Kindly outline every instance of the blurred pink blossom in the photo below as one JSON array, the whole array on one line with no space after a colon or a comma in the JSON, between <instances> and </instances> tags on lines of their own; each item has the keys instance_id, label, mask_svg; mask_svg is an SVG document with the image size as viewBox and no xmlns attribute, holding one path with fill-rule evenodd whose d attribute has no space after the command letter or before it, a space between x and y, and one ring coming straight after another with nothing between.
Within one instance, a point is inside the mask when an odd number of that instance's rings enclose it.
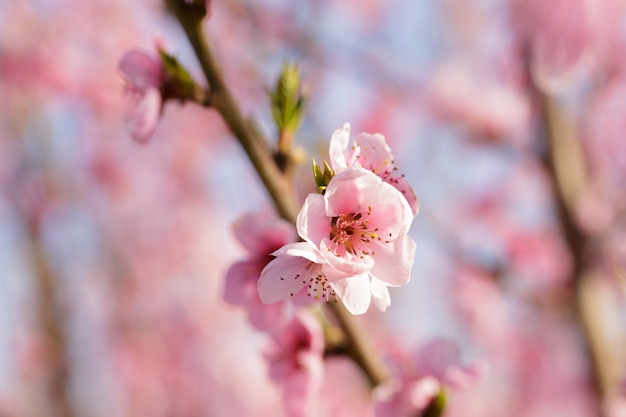
<instances>
[{"instance_id":1,"label":"blurred pink blossom","mask_svg":"<svg viewBox=\"0 0 626 417\"><path fill-rule=\"evenodd\" d=\"M419 349L414 359L414 364L416 372L420 375L426 375L435 377L444 385L454 388L462 389L467 388L475 384L486 374L488 367L487 361L479 360L475 360L467 364L463 364L459 347L453 342L444 338L439 338L431 341Z\"/></svg>"},{"instance_id":2,"label":"blurred pink blossom","mask_svg":"<svg viewBox=\"0 0 626 417\"><path fill-rule=\"evenodd\" d=\"M149 142L156 128L161 112L163 102L161 92L161 88L164 77L164 72L161 61L152 57L146 52L142 50L129 50L121 59L118 67L127 81L127 90L131 97L134 106L129 118L131 132L133 139L141 143Z\"/></svg>"},{"instance_id":3,"label":"blurred pink blossom","mask_svg":"<svg viewBox=\"0 0 626 417\"><path fill-rule=\"evenodd\" d=\"M512 270L518 273L526 280L533 284L562 284L571 276L572 268L572 261L571 256L560 236L554 231L546 228L538 231L520 230L511 232L505 241L509 264Z\"/></svg>"},{"instance_id":4,"label":"blurred pink blossom","mask_svg":"<svg viewBox=\"0 0 626 417\"><path fill-rule=\"evenodd\" d=\"M296 240L295 228L290 223L267 214L259 213L244 214L234 225L233 230L236 238L250 254L249 258L243 261L237 262L228 269L225 280L224 298L228 303L245 307L251 324L258 329L265 330L280 324L284 317L284 308L283 304L266 305L261 302L257 290L257 283L263 269L271 260L270 253L280 247Z\"/></svg>"},{"instance_id":5,"label":"blurred pink blossom","mask_svg":"<svg viewBox=\"0 0 626 417\"><path fill-rule=\"evenodd\" d=\"M438 395L442 388L439 382L435 377L428 376L409 379L401 382L394 381L376 389L374 395L377 401L375 411L376 417L409 417L420 415L434 398Z\"/></svg>"},{"instance_id":6,"label":"blurred pink blossom","mask_svg":"<svg viewBox=\"0 0 626 417\"><path fill-rule=\"evenodd\" d=\"M435 339L411 354L400 349L393 352L392 359L395 366L395 375L390 381L377 388L373 396L377 399L376 410L377 417L389 417L414 416L423 411L445 386L457 389L469 388L477 382L485 375L487 367L486 363L482 361L475 361L467 365L462 363L458 346L451 341L444 339Z\"/></svg>"},{"instance_id":7,"label":"blurred pink blossom","mask_svg":"<svg viewBox=\"0 0 626 417\"><path fill-rule=\"evenodd\" d=\"M324 338L319 320L307 313L301 312L272 336L273 343L267 354L270 375L273 380L280 384L283 390L283 403L287 417L313 417L317 415L318 397L323 376L323 364Z\"/></svg>"},{"instance_id":8,"label":"blurred pink blossom","mask_svg":"<svg viewBox=\"0 0 626 417\"><path fill-rule=\"evenodd\" d=\"M527 126L530 120L530 106L523 93L512 86L504 83L498 83L491 78L487 78L473 74L464 64L454 63L447 63L437 68L434 72L427 88L427 95L431 108L435 115L446 120L451 119L464 125L474 137L495 141L520 143L528 139Z\"/></svg>"},{"instance_id":9,"label":"blurred pink blossom","mask_svg":"<svg viewBox=\"0 0 626 417\"><path fill-rule=\"evenodd\" d=\"M550 93L558 92L566 88L582 73L594 69L605 60L615 60L612 49L616 46L615 36L619 28L619 17L624 7L613 0L552 0L547 2L539 0L511 0L511 17L519 37L529 47L531 73L537 86L545 92Z\"/></svg>"},{"instance_id":10,"label":"blurred pink blossom","mask_svg":"<svg viewBox=\"0 0 626 417\"><path fill-rule=\"evenodd\" d=\"M319 416L348 417L374 417L374 408L371 393L371 388L366 380L363 376L362 370L350 359L344 356L328 356L324 362L324 377L320 394Z\"/></svg>"}]
</instances>

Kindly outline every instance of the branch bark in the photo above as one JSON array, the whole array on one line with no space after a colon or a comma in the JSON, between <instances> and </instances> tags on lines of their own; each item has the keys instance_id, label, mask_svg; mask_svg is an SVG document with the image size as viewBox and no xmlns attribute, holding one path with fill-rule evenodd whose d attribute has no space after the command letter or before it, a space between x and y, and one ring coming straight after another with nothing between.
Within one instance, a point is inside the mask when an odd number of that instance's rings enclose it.
<instances>
[{"instance_id":1,"label":"branch bark","mask_svg":"<svg viewBox=\"0 0 626 417\"><path fill-rule=\"evenodd\" d=\"M603 416L602 403L614 391L619 380L620 368L615 360L623 355L611 341L611 337L603 319L608 315L598 313L605 310L609 304L607 294L599 285L601 277L597 277L593 270L588 252L589 240L576 221L578 205L585 196L588 185L588 177L583 150L575 127L562 111L555 98L539 93L547 138L548 153L545 161L554 183L557 213L561 227L574 260L573 285L574 296L572 300L573 308L585 339L591 366L591 380L598 397L598 415Z\"/></svg>"}]
</instances>

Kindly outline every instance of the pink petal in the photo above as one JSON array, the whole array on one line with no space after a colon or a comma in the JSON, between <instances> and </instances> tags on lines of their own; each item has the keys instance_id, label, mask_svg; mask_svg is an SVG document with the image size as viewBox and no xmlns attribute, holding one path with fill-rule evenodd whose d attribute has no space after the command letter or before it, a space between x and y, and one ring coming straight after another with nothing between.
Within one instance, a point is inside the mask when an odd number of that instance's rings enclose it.
<instances>
[{"instance_id":1,"label":"pink petal","mask_svg":"<svg viewBox=\"0 0 626 417\"><path fill-rule=\"evenodd\" d=\"M404 196L412 210L413 216L417 215L419 211L419 201L415 193L412 188L404 177L396 177L390 179L389 183L400 192Z\"/></svg>"},{"instance_id":2,"label":"pink petal","mask_svg":"<svg viewBox=\"0 0 626 417\"><path fill-rule=\"evenodd\" d=\"M371 289L369 276L366 274L361 274L334 282L331 282L331 285L336 292L338 296L342 301L349 312L355 315L363 314L368 310L371 300Z\"/></svg>"},{"instance_id":3,"label":"pink petal","mask_svg":"<svg viewBox=\"0 0 626 417\"><path fill-rule=\"evenodd\" d=\"M324 197L326 205L326 216L331 217L347 213L357 213L367 211L369 205L363 201L364 196L363 191L377 185L382 183L382 180L374 174L361 168L351 168L341 173L337 174L329 184L326 190Z\"/></svg>"},{"instance_id":4,"label":"pink petal","mask_svg":"<svg viewBox=\"0 0 626 417\"><path fill-rule=\"evenodd\" d=\"M141 50L130 50L122 57L118 65L118 69L122 72L135 89L143 93L147 92L150 88L159 88L162 80L163 75L161 63L150 56L145 52Z\"/></svg>"},{"instance_id":5,"label":"pink petal","mask_svg":"<svg viewBox=\"0 0 626 417\"><path fill-rule=\"evenodd\" d=\"M387 285L374 277L371 281L371 289L372 297L374 304L379 310L384 311L389 307L390 303L390 296Z\"/></svg>"},{"instance_id":6,"label":"pink petal","mask_svg":"<svg viewBox=\"0 0 626 417\"><path fill-rule=\"evenodd\" d=\"M309 281L301 277L308 277L311 264L311 262L305 258L293 256L281 256L271 261L263 270L257 286L259 296L262 302L266 304L270 304L282 300L288 299L298 293L305 285Z\"/></svg>"},{"instance_id":7,"label":"pink petal","mask_svg":"<svg viewBox=\"0 0 626 417\"><path fill-rule=\"evenodd\" d=\"M421 348L415 360L416 369L419 374L434 376L446 385L457 388L465 388L471 386L481 378L487 372L487 364L481 361L477 361L469 365L464 365L461 361L460 351L458 347L454 342L444 339L436 339Z\"/></svg>"},{"instance_id":8,"label":"pink petal","mask_svg":"<svg viewBox=\"0 0 626 417\"><path fill-rule=\"evenodd\" d=\"M247 316L250 323L254 328L263 332L270 333L274 331L278 327L282 326L288 317L287 311L285 303L277 303L269 305L263 304L256 294L259 303L248 306L248 314Z\"/></svg>"},{"instance_id":9,"label":"pink petal","mask_svg":"<svg viewBox=\"0 0 626 417\"><path fill-rule=\"evenodd\" d=\"M131 116L130 121L130 128L133 139L140 143L147 143L152 137L159 119L161 110L161 95L158 89L152 88L147 90L145 94L138 103Z\"/></svg>"},{"instance_id":10,"label":"pink petal","mask_svg":"<svg viewBox=\"0 0 626 417\"><path fill-rule=\"evenodd\" d=\"M426 408L432 399L439 393L441 386L438 380L433 377L428 376L417 379L413 379L391 380L382 385L378 386L374 392L374 395L377 401L376 408L376 417L420 416L422 411Z\"/></svg>"},{"instance_id":11,"label":"pink petal","mask_svg":"<svg viewBox=\"0 0 626 417\"><path fill-rule=\"evenodd\" d=\"M283 405L285 413L285 417L313 417L317 416L317 409L319 401L318 397L323 374L322 372L312 373L303 370L292 374L283 384Z\"/></svg>"},{"instance_id":12,"label":"pink petal","mask_svg":"<svg viewBox=\"0 0 626 417\"><path fill-rule=\"evenodd\" d=\"M377 187L372 187L364 190L363 200L367 205L373 209L370 217L370 221L386 233L391 233L394 239L407 233L412 223L414 217L411 209L407 201L399 191L387 183L382 183Z\"/></svg>"},{"instance_id":13,"label":"pink petal","mask_svg":"<svg viewBox=\"0 0 626 417\"><path fill-rule=\"evenodd\" d=\"M287 244L271 254L278 257L282 256L286 256L301 257L313 263L320 264L325 263L325 260L318 250L313 246L306 242L297 242L293 243Z\"/></svg>"},{"instance_id":14,"label":"pink petal","mask_svg":"<svg viewBox=\"0 0 626 417\"><path fill-rule=\"evenodd\" d=\"M369 272L374 265L374 259L371 257L365 257L362 259L357 255L347 253L341 256L336 255L329 247L330 239L325 238L320 245L320 251L325 261L333 271L329 271L327 274L336 278L334 279L328 278L332 281L346 278L347 276L358 275Z\"/></svg>"},{"instance_id":15,"label":"pink petal","mask_svg":"<svg viewBox=\"0 0 626 417\"><path fill-rule=\"evenodd\" d=\"M318 248L320 243L324 238L329 237L331 230L331 221L326 214L324 196L317 194L309 194L306 199L297 219L297 226L298 234L305 240Z\"/></svg>"},{"instance_id":16,"label":"pink petal","mask_svg":"<svg viewBox=\"0 0 626 417\"><path fill-rule=\"evenodd\" d=\"M350 123L345 123L342 128L335 131L331 138L329 147L330 165L338 174L348 168L347 158L350 130Z\"/></svg>"},{"instance_id":17,"label":"pink petal","mask_svg":"<svg viewBox=\"0 0 626 417\"><path fill-rule=\"evenodd\" d=\"M414 260L416 245L415 241L409 236L403 236L387 245L383 246L376 252L374 265L371 270L371 274L378 279L391 286L399 286L407 284L410 279L411 270Z\"/></svg>"},{"instance_id":18,"label":"pink petal","mask_svg":"<svg viewBox=\"0 0 626 417\"><path fill-rule=\"evenodd\" d=\"M329 185L324 196L326 203L326 216L330 217L348 213L368 213L371 224L380 229L387 236L391 233L393 239L407 232L413 220L412 210L401 193L389 184L385 183L377 176L369 171L361 169L352 168L335 176Z\"/></svg>"},{"instance_id":19,"label":"pink petal","mask_svg":"<svg viewBox=\"0 0 626 417\"><path fill-rule=\"evenodd\" d=\"M382 177L383 177L386 171L393 169L393 155L389 146L387 145L385 137L379 134L373 134L363 133L358 135L354 138L354 142L358 149L358 157L356 160L362 167Z\"/></svg>"},{"instance_id":20,"label":"pink petal","mask_svg":"<svg viewBox=\"0 0 626 417\"><path fill-rule=\"evenodd\" d=\"M319 416L346 417L374 417L374 409L370 392L371 388L363 376L362 370L351 360L345 356L330 356L325 359L324 378L319 399L320 403L320 411Z\"/></svg>"},{"instance_id":21,"label":"pink petal","mask_svg":"<svg viewBox=\"0 0 626 417\"><path fill-rule=\"evenodd\" d=\"M253 300L258 300L257 287L257 283L262 269L264 265L256 260L250 260L235 263L229 268L226 274L224 292L224 300L229 303L235 305L247 305Z\"/></svg>"},{"instance_id":22,"label":"pink petal","mask_svg":"<svg viewBox=\"0 0 626 417\"><path fill-rule=\"evenodd\" d=\"M292 224L286 221L265 213L248 213L241 216L234 224L233 229L235 236L242 245L251 253L257 255L266 255L288 243L294 242L297 236L294 228Z\"/></svg>"}]
</instances>

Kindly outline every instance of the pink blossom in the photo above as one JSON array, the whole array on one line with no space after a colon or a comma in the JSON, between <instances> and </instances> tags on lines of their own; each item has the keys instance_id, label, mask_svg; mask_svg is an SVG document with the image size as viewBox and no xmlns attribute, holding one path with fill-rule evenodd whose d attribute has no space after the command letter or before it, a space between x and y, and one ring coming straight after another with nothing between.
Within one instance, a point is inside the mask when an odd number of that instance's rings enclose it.
<instances>
[{"instance_id":1,"label":"pink blossom","mask_svg":"<svg viewBox=\"0 0 626 417\"><path fill-rule=\"evenodd\" d=\"M461 123L474 136L479 140L490 141L509 141L516 144L522 144L529 136L526 131L531 115L530 104L522 91L509 84L497 81L494 76L486 75L479 77L467 66L456 62L451 62L442 65L435 69L428 84L427 93L428 102L433 113L447 123L451 121ZM475 99L480 96L480 100Z\"/></svg>"},{"instance_id":2,"label":"pink blossom","mask_svg":"<svg viewBox=\"0 0 626 417\"><path fill-rule=\"evenodd\" d=\"M430 376L402 381L393 381L377 388L374 394L376 402L375 413L376 417L410 417L419 415L439 393L442 387L437 379Z\"/></svg>"},{"instance_id":3,"label":"pink blossom","mask_svg":"<svg viewBox=\"0 0 626 417\"><path fill-rule=\"evenodd\" d=\"M570 85L583 71L587 71L596 67L601 68L604 60L608 65L614 60L615 50L620 48L619 42L620 18L623 12L623 7L618 0L553 0L549 1L535 0L510 0L511 14L513 22L522 41L528 43L530 54L532 75L538 87L549 93L559 92Z\"/></svg>"},{"instance_id":4,"label":"pink blossom","mask_svg":"<svg viewBox=\"0 0 626 417\"><path fill-rule=\"evenodd\" d=\"M329 266L319 251L306 242L299 242L286 245L271 254L275 257L263 270L258 283L258 293L262 301L269 304L291 297L300 296L300 291L306 287L307 296L319 300L330 301L336 299L336 293L330 282L346 278L351 276Z\"/></svg>"},{"instance_id":5,"label":"pink blossom","mask_svg":"<svg viewBox=\"0 0 626 417\"><path fill-rule=\"evenodd\" d=\"M351 167L359 167L364 168L374 173L393 186L402 193L411 207L413 215L417 215L419 208L419 202L413 190L404 177L396 173L397 169L394 164L394 158L384 136L380 134L361 133L354 138L352 146L350 146L350 124L346 123L342 128L335 131L331 139L329 151L332 167L338 174Z\"/></svg>"},{"instance_id":6,"label":"pink blossom","mask_svg":"<svg viewBox=\"0 0 626 417\"><path fill-rule=\"evenodd\" d=\"M258 287L261 300L267 304L292 297L306 287L306 295L329 301L338 297L352 314L361 314L368 310L372 298L379 309L384 310L391 304L387 287L405 285L409 280L416 244L407 234L413 218L412 212L405 198L393 187L369 171L359 168L352 168L336 175L330 182L324 195L309 194L298 216L297 222L298 234L306 241L286 246L273 254L277 257L262 272Z\"/></svg>"},{"instance_id":7,"label":"pink blossom","mask_svg":"<svg viewBox=\"0 0 626 417\"><path fill-rule=\"evenodd\" d=\"M319 415L322 416L345 417L374 417L374 412L373 402L371 394L371 387L363 376L363 372L354 361L344 355L326 356L324 363L324 375L320 394Z\"/></svg>"},{"instance_id":8,"label":"pink blossom","mask_svg":"<svg viewBox=\"0 0 626 417\"><path fill-rule=\"evenodd\" d=\"M329 264L341 270L362 273L368 271L382 281L390 285L403 285L408 282L416 243L407 235L413 219L412 211L403 195L379 177L364 169L354 168L338 173L330 182L324 195L309 194L298 216L297 223L298 232L301 237L319 250Z\"/></svg>"},{"instance_id":9,"label":"pink blossom","mask_svg":"<svg viewBox=\"0 0 626 417\"><path fill-rule=\"evenodd\" d=\"M159 60L152 57L143 50L130 50L121 58L118 68L123 74L127 82L127 89L131 96L134 106L129 118L130 127L133 139L141 143L147 143L151 138L154 132L161 113L162 104L161 86L164 76L162 64Z\"/></svg>"},{"instance_id":10,"label":"pink blossom","mask_svg":"<svg viewBox=\"0 0 626 417\"><path fill-rule=\"evenodd\" d=\"M446 339L439 338L433 340L420 348L414 360L415 369L420 376L428 375L436 378L445 385L454 388L467 388L471 386L484 376L487 371L487 363L483 361L478 360L465 364L462 362L459 347L453 342Z\"/></svg>"},{"instance_id":11,"label":"pink blossom","mask_svg":"<svg viewBox=\"0 0 626 417\"><path fill-rule=\"evenodd\" d=\"M282 386L283 392L283 403L287 417L304 417L317 415L316 406L323 375L323 363L324 337L320 324L316 318L302 312L292 319L288 324L272 335L273 345L266 355L269 362L269 370L271 378Z\"/></svg>"},{"instance_id":12,"label":"pink blossom","mask_svg":"<svg viewBox=\"0 0 626 417\"><path fill-rule=\"evenodd\" d=\"M532 74L539 87L549 92L557 91L567 84L576 73L587 62L591 37L586 4L586 0L553 0L549 2L545 2L538 0L511 0L512 18L522 37L530 44L531 66Z\"/></svg>"},{"instance_id":13,"label":"pink blossom","mask_svg":"<svg viewBox=\"0 0 626 417\"><path fill-rule=\"evenodd\" d=\"M425 409L440 393L446 387L457 389L463 389L471 386L484 376L486 369L486 364L481 361L476 361L466 365L461 362L459 347L451 341L442 338L433 340L417 350L417 352L410 354L402 350L395 351L392 360L395 365L395 375L388 382L375 389L374 396L377 402L376 407L376 417L387 417L415 416Z\"/></svg>"},{"instance_id":14,"label":"pink blossom","mask_svg":"<svg viewBox=\"0 0 626 417\"><path fill-rule=\"evenodd\" d=\"M318 250L305 241L286 245L272 254L277 258L268 264L261 274L261 278L258 283L258 292L261 299L264 303L274 303L281 300L290 299L299 304L309 303L313 301L320 301L331 302L341 298L348 310L354 314L361 314L367 311L373 297L375 305L383 311L391 303L387 287L383 282L369 276L367 272L354 274L354 272L341 270L330 265Z\"/></svg>"},{"instance_id":15,"label":"pink blossom","mask_svg":"<svg viewBox=\"0 0 626 417\"><path fill-rule=\"evenodd\" d=\"M296 239L295 229L290 223L269 215L261 213L250 213L242 216L233 227L235 236L244 247L252 255L247 259L234 264L227 270L224 292L224 298L229 304L244 306L247 310L249 319L252 325L261 330L265 330L277 325L284 319L284 309L282 305L264 305L259 298L257 290L257 283L263 269L271 259L270 253L280 247Z\"/></svg>"}]
</instances>

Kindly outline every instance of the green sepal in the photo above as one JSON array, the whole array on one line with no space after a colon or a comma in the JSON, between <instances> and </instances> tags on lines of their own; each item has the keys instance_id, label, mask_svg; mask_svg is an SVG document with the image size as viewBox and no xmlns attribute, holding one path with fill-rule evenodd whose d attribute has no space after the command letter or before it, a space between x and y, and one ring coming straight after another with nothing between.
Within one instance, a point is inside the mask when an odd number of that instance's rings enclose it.
<instances>
[{"instance_id":1,"label":"green sepal","mask_svg":"<svg viewBox=\"0 0 626 417\"><path fill-rule=\"evenodd\" d=\"M323 171L314 159L312 162L313 175L315 180L316 185L316 189L318 193L323 195L327 187L331 180L336 174L334 170L329 166L327 162L324 162L324 167Z\"/></svg>"},{"instance_id":2,"label":"green sepal","mask_svg":"<svg viewBox=\"0 0 626 417\"><path fill-rule=\"evenodd\" d=\"M432 399L428 405L424 410L421 415L421 417L441 417L445 410L447 402L447 396L445 391L442 388L437 395Z\"/></svg>"},{"instance_id":3,"label":"green sepal","mask_svg":"<svg viewBox=\"0 0 626 417\"><path fill-rule=\"evenodd\" d=\"M162 87L163 93L166 98L172 98L184 100L195 97L194 96L196 85L193 79L185 67L173 56L160 49L159 48L159 53L163 67L164 75L164 84Z\"/></svg>"}]
</instances>

